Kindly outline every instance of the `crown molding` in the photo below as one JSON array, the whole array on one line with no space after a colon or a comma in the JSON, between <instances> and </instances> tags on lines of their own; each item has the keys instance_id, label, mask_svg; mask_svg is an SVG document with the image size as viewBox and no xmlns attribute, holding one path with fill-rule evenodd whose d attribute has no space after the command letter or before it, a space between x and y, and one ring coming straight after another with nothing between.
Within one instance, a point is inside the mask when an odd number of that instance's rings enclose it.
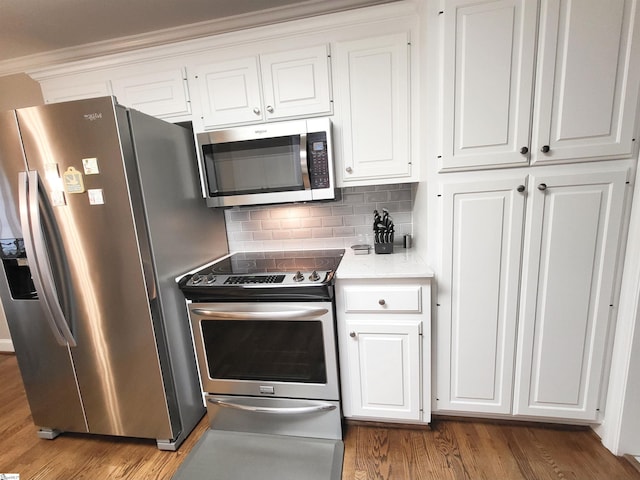
<instances>
[{"instance_id":1,"label":"crown molding","mask_svg":"<svg viewBox=\"0 0 640 480\"><path fill-rule=\"evenodd\" d=\"M65 63L80 62L106 56L204 38L222 34L271 25L372 6L391 3L398 0L307 0L307 1L289 6L277 7L256 12L202 22L104 41L92 43L11 59L0 62L0 76L39 70Z\"/></svg>"}]
</instances>

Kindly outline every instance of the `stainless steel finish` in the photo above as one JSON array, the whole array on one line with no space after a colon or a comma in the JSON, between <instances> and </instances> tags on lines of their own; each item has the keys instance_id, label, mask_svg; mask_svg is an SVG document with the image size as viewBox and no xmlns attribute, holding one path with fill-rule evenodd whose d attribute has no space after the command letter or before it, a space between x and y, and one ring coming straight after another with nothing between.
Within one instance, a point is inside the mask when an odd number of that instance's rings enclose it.
<instances>
[{"instance_id":1,"label":"stainless steel finish","mask_svg":"<svg viewBox=\"0 0 640 480\"><path fill-rule=\"evenodd\" d=\"M208 398L208 402L212 404L227 408L231 408L243 411L255 413L263 413L277 415L292 415L311 414L326 411L330 411L336 409L336 405L327 403L321 403L307 406L285 407L269 407L246 405L214 398Z\"/></svg>"},{"instance_id":2,"label":"stainless steel finish","mask_svg":"<svg viewBox=\"0 0 640 480\"><path fill-rule=\"evenodd\" d=\"M262 138L269 138L282 136L307 134L307 123L304 119L299 121L280 122L246 126L200 133L197 136L199 148L206 144L243 141L252 140Z\"/></svg>"},{"instance_id":3,"label":"stainless steel finish","mask_svg":"<svg viewBox=\"0 0 640 480\"><path fill-rule=\"evenodd\" d=\"M256 275L265 277L282 275L284 278L282 282L274 283L257 283L253 284L249 283L242 284L243 288L280 288L284 286L289 287L301 287L331 280L333 277L331 272L327 270L322 270L313 272L303 272L299 271L295 273L287 272L269 272L268 274ZM222 287L233 288L237 288L237 285L231 282L231 279L238 276L233 274L227 275L207 276L196 273L187 282L187 286L212 286L217 288Z\"/></svg>"},{"instance_id":4,"label":"stainless steel finish","mask_svg":"<svg viewBox=\"0 0 640 480\"><path fill-rule=\"evenodd\" d=\"M245 205L286 203L333 199L335 198L335 182L333 154L333 139L331 131L331 121L325 117L292 121L268 123L248 126L236 127L230 129L199 133L196 136L199 155L198 159L202 193L209 207L225 207ZM216 197L209 197L207 191L206 170L202 156L202 146L215 143L234 142L292 135L305 135L310 132L327 132L327 147L329 158L328 164L330 184L328 188L311 189L306 158L302 169L304 190L298 190L249 194L244 194ZM306 139L304 150L301 137L301 155L306 155ZM303 162L301 158L301 167Z\"/></svg>"},{"instance_id":5,"label":"stainless steel finish","mask_svg":"<svg viewBox=\"0 0 640 480\"><path fill-rule=\"evenodd\" d=\"M29 219L32 203L29 199L29 181L27 172L20 172L18 177L19 181L19 200L21 225L24 236L25 248L28 253L28 258L32 259L30 271L37 292L43 292L41 299L41 305L45 313L44 317L55 339L59 345L64 346L68 345L66 338L60 330L54 316L49 300L48 296L44 294L45 290L40 269L41 262L38 261L36 255L35 242L33 238L31 223ZM38 209L37 202L34 208Z\"/></svg>"},{"instance_id":6,"label":"stainless steel finish","mask_svg":"<svg viewBox=\"0 0 640 480\"><path fill-rule=\"evenodd\" d=\"M87 432L87 427L83 413L83 406L79 395L69 347L60 347L46 319L42 298L30 299L21 299L12 297L6 270L0 276L0 295L31 411L34 424L45 430ZM15 111L0 112L0 194L4 208L0 209L2 238L24 237L20 223L19 206L19 174L28 170L22 146ZM35 259L26 257L28 268L33 271Z\"/></svg>"},{"instance_id":7,"label":"stainless steel finish","mask_svg":"<svg viewBox=\"0 0 640 480\"><path fill-rule=\"evenodd\" d=\"M28 190L27 199L29 226L30 231L28 237L32 240L27 247L27 251L36 261L38 268L34 268L40 278L40 292L42 292L43 300L46 305L58 332L63 336L63 341L58 343L62 345L67 344L71 347L76 347L77 343L71 331L61 307L51 266L53 263L48 251L44 236L44 222L41 218L40 198L41 194L40 181L37 171L29 171L27 184ZM47 202L46 198L42 198L42 203Z\"/></svg>"},{"instance_id":8,"label":"stainless steel finish","mask_svg":"<svg viewBox=\"0 0 640 480\"><path fill-rule=\"evenodd\" d=\"M270 105L269 104L266 108L266 109L268 113L272 113L274 112L274 108Z\"/></svg>"},{"instance_id":9,"label":"stainless steel finish","mask_svg":"<svg viewBox=\"0 0 640 480\"><path fill-rule=\"evenodd\" d=\"M225 319L242 320L306 320L316 318L325 315L330 311L326 308L304 308L304 306L283 306L281 310L254 311L251 306L244 304L244 307L235 307L231 310L221 310L219 306L216 310L204 308L193 308L191 311L195 314L205 318L227 320Z\"/></svg>"},{"instance_id":10,"label":"stainless steel finish","mask_svg":"<svg viewBox=\"0 0 640 480\"><path fill-rule=\"evenodd\" d=\"M3 279L0 289L35 423L44 429L151 438L175 450L204 413L184 303L173 281L178 273L227 252L223 216L206 208L199 195L193 138L187 130L115 105L111 97L20 109L13 115L20 127L23 147L20 171L31 171L27 196L36 195L39 175L42 195L39 200L41 219L37 220L37 200L30 200L29 222L35 241L28 258L30 267L45 277L37 289L40 299L14 303ZM103 189L104 205L89 205L86 193L64 193L64 204L43 208L52 193L60 191L60 177L70 166L82 173L82 159L96 158L100 174L84 175L85 189ZM60 346L43 317L48 305L59 305L66 323L71 327L77 346ZM206 242L191 241L189 248L176 248L184 239L184 231L200 230ZM7 158L0 154L4 181L16 182L6 170ZM3 198L11 195L3 182L0 187ZM38 237L36 225L44 225Z\"/></svg>"},{"instance_id":11,"label":"stainless steel finish","mask_svg":"<svg viewBox=\"0 0 640 480\"><path fill-rule=\"evenodd\" d=\"M308 165L307 152L307 137L306 132L300 135L300 160L301 172L303 184L305 190L310 190L310 181Z\"/></svg>"},{"instance_id":12,"label":"stainless steel finish","mask_svg":"<svg viewBox=\"0 0 640 480\"><path fill-rule=\"evenodd\" d=\"M206 395L208 416L210 428L217 430L293 436L332 439L342 439L340 403L337 401L299 399L233 396L223 395ZM269 410L273 408L300 409L315 408L320 407L315 413L306 413L291 415L275 415ZM221 403L231 403L249 408L267 409L267 412L223 407ZM333 409L324 406L331 405Z\"/></svg>"},{"instance_id":13,"label":"stainless steel finish","mask_svg":"<svg viewBox=\"0 0 640 480\"><path fill-rule=\"evenodd\" d=\"M539 184L537 188L541 191L545 191L547 189L547 185L544 183L540 183L542 184Z\"/></svg>"},{"instance_id":14,"label":"stainless steel finish","mask_svg":"<svg viewBox=\"0 0 640 480\"><path fill-rule=\"evenodd\" d=\"M254 107L253 109L253 113L256 115L260 115L261 114L261 110L257 107Z\"/></svg>"},{"instance_id":15,"label":"stainless steel finish","mask_svg":"<svg viewBox=\"0 0 640 480\"><path fill-rule=\"evenodd\" d=\"M333 306L332 302L255 302L231 303L221 302L219 303L189 303L188 306L203 391L211 393L237 395L251 395L258 396L262 394L260 388L266 386L272 386L276 396L291 398L312 398L328 400L339 400L339 389ZM268 321L292 319L300 321L321 321L327 376L327 384L250 380L241 381L210 378L206 365L208 365L201 326L203 322L212 322L233 318L239 321L248 320Z\"/></svg>"}]
</instances>

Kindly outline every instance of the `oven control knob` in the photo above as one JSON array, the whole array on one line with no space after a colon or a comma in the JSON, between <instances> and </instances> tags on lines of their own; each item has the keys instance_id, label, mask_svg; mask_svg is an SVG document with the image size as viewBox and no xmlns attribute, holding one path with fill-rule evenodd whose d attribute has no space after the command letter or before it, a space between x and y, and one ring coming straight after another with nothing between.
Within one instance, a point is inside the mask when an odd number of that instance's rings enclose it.
<instances>
[{"instance_id":1,"label":"oven control knob","mask_svg":"<svg viewBox=\"0 0 640 480\"><path fill-rule=\"evenodd\" d=\"M299 271L293 276L293 280L296 282L300 282L304 280L304 275Z\"/></svg>"},{"instance_id":2,"label":"oven control knob","mask_svg":"<svg viewBox=\"0 0 640 480\"><path fill-rule=\"evenodd\" d=\"M210 274L207 275L206 280L206 284L210 284L208 285L215 283L216 279L216 276L210 273Z\"/></svg>"},{"instance_id":3,"label":"oven control knob","mask_svg":"<svg viewBox=\"0 0 640 480\"><path fill-rule=\"evenodd\" d=\"M198 285L198 284L202 283L205 277L199 274L194 274L191 279L191 283L194 285Z\"/></svg>"},{"instance_id":4,"label":"oven control knob","mask_svg":"<svg viewBox=\"0 0 640 480\"><path fill-rule=\"evenodd\" d=\"M314 270L311 275L310 274L309 280L314 281L314 282L320 280L320 275Z\"/></svg>"}]
</instances>

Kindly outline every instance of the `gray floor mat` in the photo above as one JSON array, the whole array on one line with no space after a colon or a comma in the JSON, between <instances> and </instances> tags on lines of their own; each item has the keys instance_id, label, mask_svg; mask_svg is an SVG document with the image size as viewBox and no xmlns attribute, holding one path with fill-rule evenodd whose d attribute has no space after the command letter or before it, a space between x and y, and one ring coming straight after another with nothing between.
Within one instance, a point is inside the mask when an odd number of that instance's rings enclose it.
<instances>
[{"instance_id":1,"label":"gray floor mat","mask_svg":"<svg viewBox=\"0 0 640 480\"><path fill-rule=\"evenodd\" d=\"M179 468L171 480L247 480L251 479L272 480L341 480L344 445L342 441L299 437L207 430Z\"/></svg>"}]
</instances>

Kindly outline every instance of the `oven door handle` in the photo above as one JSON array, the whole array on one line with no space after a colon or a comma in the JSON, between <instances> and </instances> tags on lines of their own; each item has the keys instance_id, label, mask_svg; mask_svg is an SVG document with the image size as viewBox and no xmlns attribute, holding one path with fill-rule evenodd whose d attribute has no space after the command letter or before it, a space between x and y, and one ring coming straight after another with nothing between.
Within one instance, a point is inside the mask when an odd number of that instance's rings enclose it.
<instances>
[{"instance_id":1,"label":"oven door handle","mask_svg":"<svg viewBox=\"0 0 640 480\"><path fill-rule=\"evenodd\" d=\"M235 409L248 412L272 414L277 415L289 415L310 414L335 410L336 406L331 404L325 403L315 405L300 407L264 407L248 405L244 405L217 399L208 399L209 403L223 407Z\"/></svg>"},{"instance_id":2,"label":"oven door handle","mask_svg":"<svg viewBox=\"0 0 640 480\"><path fill-rule=\"evenodd\" d=\"M227 319L236 320L294 320L298 319L302 320L316 318L328 313L328 309L322 308L316 308L298 309L278 311L222 311L203 308L194 308L191 312L197 315L208 318L227 320Z\"/></svg>"}]
</instances>

